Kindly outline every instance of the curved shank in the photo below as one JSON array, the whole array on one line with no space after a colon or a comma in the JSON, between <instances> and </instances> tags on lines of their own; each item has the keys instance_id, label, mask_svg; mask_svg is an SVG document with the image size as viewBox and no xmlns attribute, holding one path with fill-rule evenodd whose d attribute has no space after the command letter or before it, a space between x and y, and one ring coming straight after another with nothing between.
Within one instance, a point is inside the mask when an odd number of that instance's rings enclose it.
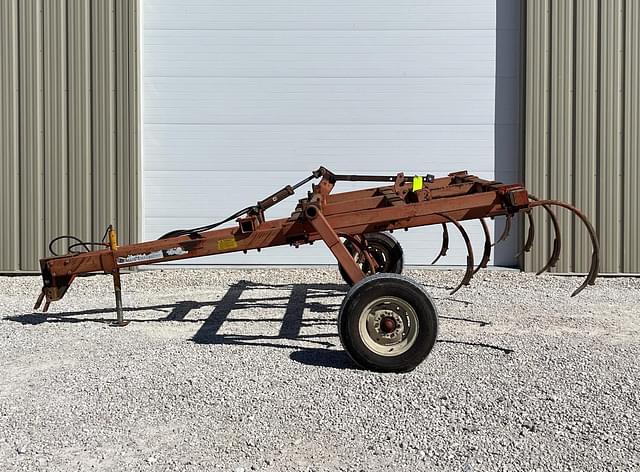
<instances>
[{"instance_id":1,"label":"curved shank","mask_svg":"<svg viewBox=\"0 0 640 472\"><path fill-rule=\"evenodd\" d=\"M489 228L484 218L480 218L480 220L483 230L485 238L483 253L482 259L479 264L475 269L473 273L477 273L481 268L486 268L488 264L490 258L492 245L491 240Z\"/></svg>"},{"instance_id":2,"label":"curved shank","mask_svg":"<svg viewBox=\"0 0 640 472\"><path fill-rule=\"evenodd\" d=\"M447 227L446 223L442 223L443 233L443 239L441 249L439 253L436 257L431 263L431 265L435 264L439 259L447 254L449 242L449 236Z\"/></svg>"},{"instance_id":3,"label":"curved shank","mask_svg":"<svg viewBox=\"0 0 640 472\"><path fill-rule=\"evenodd\" d=\"M508 213L504 216L506 216L505 226L503 231L499 238L493 243L493 247L494 246L503 241L509 236L511 229L512 223L511 218L512 220L512 215Z\"/></svg>"},{"instance_id":4,"label":"curved shank","mask_svg":"<svg viewBox=\"0 0 640 472\"><path fill-rule=\"evenodd\" d=\"M549 207L549 205L542 202L541 205L551 218L554 231L553 249L550 257L548 261L535 275L540 275L552 267L555 267L559 258L561 247L561 237L560 226L556 216ZM530 199L540 203L540 199L532 195L528 195Z\"/></svg>"},{"instance_id":5,"label":"curved shank","mask_svg":"<svg viewBox=\"0 0 640 472\"><path fill-rule=\"evenodd\" d=\"M534 241L535 235L535 226L533 217L531 211L526 211L527 218L529 223L528 234L525 243L520 251L516 254L516 258L522 254L531 250Z\"/></svg>"},{"instance_id":6,"label":"curved shank","mask_svg":"<svg viewBox=\"0 0 640 472\"><path fill-rule=\"evenodd\" d=\"M467 258L466 271L464 276L462 280L458 286L449 293L452 295L455 293L464 285L468 285L473 276L474 272L474 262L473 251L469 236L464 228L458 221L454 219L446 213L436 213L440 216L447 219L449 222L453 223L460 232L465 242L467 249Z\"/></svg>"},{"instance_id":7,"label":"curved shank","mask_svg":"<svg viewBox=\"0 0 640 472\"><path fill-rule=\"evenodd\" d=\"M529 205L532 207L549 205L549 206L553 205L562 207L574 213L584 224L589 234L592 244L593 250L590 268L587 276L582 284L572 293L572 297L579 293L588 285L594 285L596 279L598 274L599 266L599 244L596 232L589 220L580 210L569 204L555 200L536 200Z\"/></svg>"}]
</instances>

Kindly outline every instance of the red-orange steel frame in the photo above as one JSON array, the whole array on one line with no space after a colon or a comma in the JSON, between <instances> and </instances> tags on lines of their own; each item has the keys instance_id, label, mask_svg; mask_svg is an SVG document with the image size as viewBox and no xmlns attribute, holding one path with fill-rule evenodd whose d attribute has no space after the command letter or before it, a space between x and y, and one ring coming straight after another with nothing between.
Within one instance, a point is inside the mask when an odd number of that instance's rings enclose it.
<instances>
[{"instance_id":1,"label":"red-orange steel frame","mask_svg":"<svg viewBox=\"0 0 640 472\"><path fill-rule=\"evenodd\" d=\"M552 201L531 201L525 187L485 180L469 174L465 171L453 173L441 178L425 177L406 177L401 173L394 177L358 176L338 176L322 167L312 174L321 180L306 197L300 200L290 217L272 220L265 219L263 210L294 193L289 185L254 207L233 226L118 247L114 239L109 249L41 259L44 287L37 306L46 297L45 311L50 302L62 298L76 275L99 272L112 274L119 279L119 269L148 264L181 260L196 257L285 245L296 246L323 240L354 283L366 276L340 238L346 238L356 243L363 242L364 234L504 215L510 216L537 206L557 203ZM370 181L393 181L390 185L332 194L335 183L341 180ZM115 288L119 291L119 280Z\"/></svg>"}]
</instances>

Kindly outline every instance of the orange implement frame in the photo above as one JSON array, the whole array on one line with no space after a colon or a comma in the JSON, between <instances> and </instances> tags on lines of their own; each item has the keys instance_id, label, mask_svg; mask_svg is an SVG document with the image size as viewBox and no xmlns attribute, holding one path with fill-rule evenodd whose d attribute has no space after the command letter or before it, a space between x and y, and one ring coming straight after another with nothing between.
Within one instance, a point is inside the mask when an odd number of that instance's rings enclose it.
<instances>
[{"instance_id":1,"label":"orange implement frame","mask_svg":"<svg viewBox=\"0 0 640 472\"><path fill-rule=\"evenodd\" d=\"M232 226L206 231L187 231L178 236L141 243L118 246L114 231L110 231L110 243L108 249L40 259L44 285L36 307L46 298L45 312L50 302L61 299L76 276L89 273L106 273L114 276L119 324L123 324L120 296L119 270L124 268L218 254L286 245L296 246L323 240L353 283L364 278L363 265L358 263L354 251L369 262L367 270L374 273L378 268L376 262L367 249L365 241L366 234L438 224L455 223L460 221L528 212L535 206L562 205L581 216L578 210L560 202L533 200L523 186L484 180L463 171L439 178L406 176L401 173L395 176L374 176L336 175L321 166L312 176L293 187L288 186L249 209ZM300 199L290 217L272 220L265 220L265 210L292 194L294 190L313 178L321 178L320 182L313 185L306 198ZM384 186L333 194L332 190L337 181L368 181L389 182ZM597 239L589 222L584 219L594 242L594 264L584 285L592 284L597 274L598 258ZM530 249L532 226L524 250ZM485 253L483 259L485 267L489 256ZM349 248L342 239L352 242Z\"/></svg>"}]
</instances>

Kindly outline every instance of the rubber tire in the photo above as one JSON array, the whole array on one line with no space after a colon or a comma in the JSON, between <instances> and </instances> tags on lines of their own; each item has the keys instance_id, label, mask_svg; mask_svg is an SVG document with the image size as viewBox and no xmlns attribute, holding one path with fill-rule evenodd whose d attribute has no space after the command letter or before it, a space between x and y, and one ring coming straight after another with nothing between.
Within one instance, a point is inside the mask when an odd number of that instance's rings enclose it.
<instances>
[{"instance_id":1,"label":"rubber tire","mask_svg":"<svg viewBox=\"0 0 640 472\"><path fill-rule=\"evenodd\" d=\"M363 279L352 287L343 300L338 317L338 330L341 342L345 350L355 363L365 369L380 372L394 372L399 373L412 371L429 355L436 341L438 330L437 310L432 300L423 287L412 279L402 275L395 274L379 273ZM383 356L372 351L362 341L359 330L359 318L365 307L375 299L384 296L393 296L403 300L412 306L417 315L419 328L417 338L408 351L393 357Z\"/></svg>"},{"instance_id":2,"label":"rubber tire","mask_svg":"<svg viewBox=\"0 0 640 472\"><path fill-rule=\"evenodd\" d=\"M404 257L402 247L395 237L387 233L380 232L378 233L371 233L365 234L368 248L372 248L379 247L387 253L387 264L383 267L379 267L376 273L392 273L399 274L402 272L404 264ZM343 267L339 264L339 271L344 281L349 285L353 285L353 283ZM356 250L353 244L347 240L345 246L351 254L355 254ZM373 253L372 257L376 258ZM381 262L377 260L375 262Z\"/></svg>"}]
</instances>

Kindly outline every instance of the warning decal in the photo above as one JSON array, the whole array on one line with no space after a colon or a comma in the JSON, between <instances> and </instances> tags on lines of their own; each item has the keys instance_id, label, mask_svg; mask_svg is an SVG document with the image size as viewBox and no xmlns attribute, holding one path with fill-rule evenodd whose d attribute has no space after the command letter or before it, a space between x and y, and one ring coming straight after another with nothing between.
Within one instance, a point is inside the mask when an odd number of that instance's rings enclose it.
<instances>
[{"instance_id":1,"label":"warning decal","mask_svg":"<svg viewBox=\"0 0 640 472\"><path fill-rule=\"evenodd\" d=\"M225 238L227 239L222 239L217 242L217 244L218 250L225 251L223 250L228 250L237 248L237 241L233 238Z\"/></svg>"},{"instance_id":2,"label":"warning decal","mask_svg":"<svg viewBox=\"0 0 640 472\"><path fill-rule=\"evenodd\" d=\"M415 192L422 189L423 187L423 178L420 176L414 176L413 178L412 187L412 191Z\"/></svg>"}]
</instances>

